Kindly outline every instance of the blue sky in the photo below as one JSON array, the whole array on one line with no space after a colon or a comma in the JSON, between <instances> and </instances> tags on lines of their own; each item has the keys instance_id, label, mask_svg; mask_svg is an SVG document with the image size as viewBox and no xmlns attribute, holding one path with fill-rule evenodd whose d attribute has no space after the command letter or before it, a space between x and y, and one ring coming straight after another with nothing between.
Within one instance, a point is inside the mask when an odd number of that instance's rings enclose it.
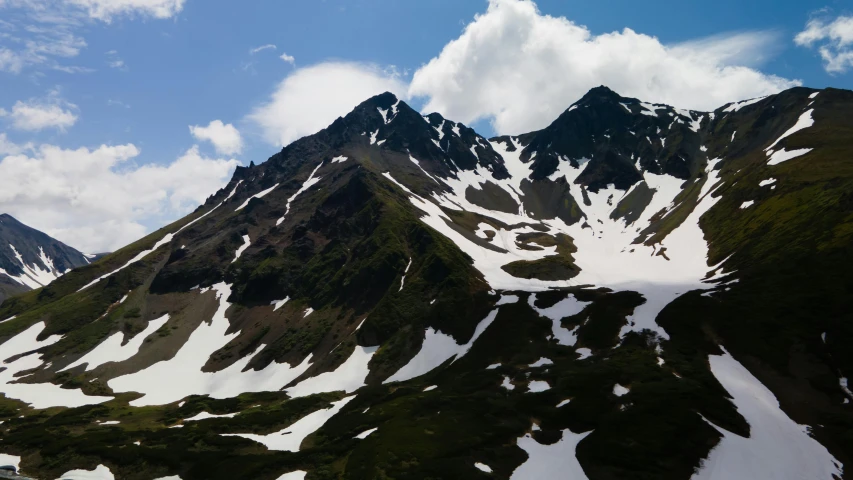
<instances>
[{"instance_id":1,"label":"blue sky","mask_svg":"<svg viewBox=\"0 0 853 480\"><path fill-rule=\"evenodd\" d=\"M418 108L436 109L485 133L519 133L543 126L590 88L602 82L625 94L700 110L775 91L799 83L812 87L853 88L853 6L840 0L816 1L719 0L714 2L600 0L593 2L538 0L538 12L525 0L432 0L428 2L377 0L272 1L178 0L0 0L0 184L0 209L83 250L113 249L189 211L226 182L236 162L263 161L289 140L322 127L376 90L387 86ZM193 136L189 126L207 127L215 119L230 127ZM125 192L102 186L126 181ZM252 48L276 45L252 54ZM281 59L282 53L293 57L293 63ZM531 54L524 44L537 45Z\"/></svg>"}]
</instances>

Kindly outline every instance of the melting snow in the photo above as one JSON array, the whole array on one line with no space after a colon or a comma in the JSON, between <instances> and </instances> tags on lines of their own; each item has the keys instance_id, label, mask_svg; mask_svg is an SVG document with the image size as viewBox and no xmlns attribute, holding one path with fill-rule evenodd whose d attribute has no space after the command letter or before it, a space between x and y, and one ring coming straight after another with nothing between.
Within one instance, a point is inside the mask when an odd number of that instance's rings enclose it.
<instances>
[{"instance_id":1,"label":"melting snow","mask_svg":"<svg viewBox=\"0 0 853 480\"><path fill-rule=\"evenodd\" d=\"M272 363L262 370L244 370L251 360L263 349L264 345L259 346L255 352L237 361L226 369L216 372L202 372L202 368L212 354L238 336L239 332L227 333L230 323L224 314L231 305L226 300L231 294L231 286L221 282L212 287L219 300L219 306L210 323L202 322L172 359L161 361L141 371L109 380L108 385L116 392L138 392L145 395L129 403L134 406L165 405L192 395L209 395L213 398L230 398L246 392L277 391L306 371L310 365L310 354L301 364L292 367L285 363Z\"/></svg>"},{"instance_id":2,"label":"melting snow","mask_svg":"<svg viewBox=\"0 0 853 480\"><path fill-rule=\"evenodd\" d=\"M515 387L511 382L509 378L510 377L504 376L503 379L501 386L506 389L510 391L515 389Z\"/></svg>"},{"instance_id":3,"label":"melting snow","mask_svg":"<svg viewBox=\"0 0 853 480\"><path fill-rule=\"evenodd\" d=\"M583 360L591 356L592 355L592 351L588 348L578 348L577 347L576 352L579 356L579 360Z\"/></svg>"},{"instance_id":4,"label":"melting snow","mask_svg":"<svg viewBox=\"0 0 853 480\"><path fill-rule=\"evenodd\" d=\"M284 305L290 300L289 296L282 300L275 300L270 303L270 304L274 306L274 307L273 311L277 311L279 309Z\"/></svg>"},{"instance_id":5,"label":"melting snow","mask_svg":"<svg viewBox=\"0 0 853 480\"><path fill-rule=\"evenodd\" d=\"M772 166L773 165L777 165L781 163L806 154L813 150L810 148L805 148L789 151L784 149L774 152L768 152L770 158L767 164Z\"/></svg>"},{"instance_id":6,"label":"melting snow","mask_svg":"<svg viewBox=\"0 0 853 480\"><path fill-rule=\"evenodd\" d=\"M322 177L316 177L314 176L319 169L323 165L322 161L321 164L316 167L309 176L309 177L298 191L288 199L286 206L286 211L284 216L277 220L276 226L280 225L284 220L290 210L292 202L301 194L308 190L322 179Z\"/></svg>"},{"instance_id":7,"label":"melting snow","mask_svg":"<svg viewBox=\"0 0 853 480\"><path fill-rule=\"evenodd\" d=\"M314 309L309 307L309 308L306 309L304 313L303 318L306 318L314 312Z\"/></svg>"},{"instance_id":8,"label":"melting snow","mask_svg":"<svg viewBox=\"0 0 853 480\"><path fill-rule=\"evenodd\" d=\"M424 392L428 392L436 389L437 387L438 389L437 385L432 385L427 387L422 391Z\"/></svg>"},{"instance_id":9,"label":"melting snow","mask_svg":"<svg viewBox=\"0 0 853 480\"><path fill-rule=\"evenodd\" d=\"M483 320L478 324L472 337L466 345L458 345L452 336L444 334L428 327L420 350L408 364L401 368L397 372L382 383L398 382L405 381L426 374L444 363L453 357L454 361L465 356L472 347L477 338L483 333L494 320L499 310L495 309Z\"/></svg>"},{"instance_id":10,"label":"melting snow","mask_svg":"<svg viewBox=\"0 0 853 480\"><path fill-rule=\"evenodd\" d=\"M282 475L275 480L304 480L307 473L306 471L296 470L298 471L289 472Z\"/></svg>"},{"instance_id":11,"label":"melting snow","mask_svg":"<svg viewBox=\"0 0 853 480\"><path fill-rule=\"evenodd\" d=\"M762 100L768 96L764 96L748 100L733 103L729 106L722 111L724 112L736 112L743 108L756 103Z\"/></svg>"},{"instance_id":12,"label":"melting snow","mask_svg":"<svg viewBox=\"0 0 853 480\"><path fill-rule=\"evenodd\" d=\"M337 156L331 160L331 163L342 163L348 160L349 159L345 156Z\"/></svg>"},{"instance_id":13,"label":"melting snow","mask_svg":"<svg viewBox=\"0 0 853 480\"><path fill-rule=\"evenodd\" d=\"M745 209L748 208L754 204L754 201L746 201L741 204L739 208L741 209Z\"/></svg>"},{"instance_id":14,"label":"melting snow","mask_svg":"<svg viewBox=\"0 0 853 480\"><path fill-rule=\"evenodd\" d=\"M530 368L535 368L548 365L553 365L553 363L550 359L543 357L534 363L529 365Z\"/></svg>"},{"instance_id":15,"label":"melting snow","mask_svg":"<svg viewBox=\"0 0 853 480\"><path fill-rule=\"evenodd\" d=\"M536 393L545 391L551 388L550 384L546 381L535 380L528 383L528 391L531 393Z\"/></svg>"},{"instance_id":16,"label":"melting snow","mask_svg":"<svg viewBox=\"0 0 853 480\"><path fill-rule=\"evenodd\" d=\"M325 373L305 379L296 385L285 390L290 397L296 398L323 392L342 391L350 393L365 385L365 380L369 372L368 365L379 346L370 347L356 346L350 357L334 371Z\"/></svg>"},{"instance_id":17,"label":"melting snow","mask_svg":"<svg viewBox=\"0 0 853 480\"><path fill-rule=\"evenodd\" d=\"M410 257L409 261L402 276L399 291L403 291L402 290L404 286L406 274L407 274L411 266L412 262L412 258Z\"/></svg>"},{"instance_id":18,"label":"melting snow","mask_svg":"<svg viewBox=\"0 0 853 480\"><path fill-rule=\"evenodd\" d=\"M808 98L811 99L813 99L817 97L820 92L815 92L811 94L810 94Z\"/></svg>"},{"instance_id":19,"label":"melting snow","mask_svg":"<svg viewBox=\"0 0 853 480\"><path fill-rule=\"evenodd\" d=\"M265 445L269 450L298 452L301 444L306 437L320 429L329 419L335 415L348 403L356 397L350 396L336 402L332 402L332 407L320 410L307 415L283 430L266 435L248 434L220 434L224 436L239 436Z\"/></svg>"},{"instance_id":20,"label":"melting snow","mask_svg":"<svg viewBox=\"0 0 853 480\"><path fill-rule=\"evenodd\" d=\"M87 364L85 371L90 371L104 364L112 362L118 363L126 360L137 354L145 339L158 330L169 320L169 315L167 314L157 319L149 322L144 330L133 337L127 344L123 345L124 336L124 332L116 332L89 352L79 359L59 371L60 372L71 369L83 364Z\"/></svg>"},{"instance_id":21,"label":"melting snow","mask_svg":"<svg viewBox=\"0 0 853 480\"><path fill-rule=\"evenodd\" d=\"M65 389L50 383L29 384L25 383L12 383L18 380L17 374L24 371L34 369L42 366L44 362L39 354L29 354L9 363L5 362L1 365L5 368L0 374L0 391L8 398L16 399L31 404L33 408L40 409L55 407L63 407L74 408L86 405L97 404L112 400L112 397L90 396L84 395L80 389ZM61 340L61 336L53 335L42 341L36 339L46 327L45 322L38 322L0 345L0 359L7 359L54 344Z\"/></svg>"},{"instance_id":22,"label":"melting snow","mask_svg":"<svg viewBox=\"0 0 853 480\"><path fill-rule=\"evenodd\" d=\"M371 434L378 430L378 426L377 428L373 428L365 431L359 434L352 438L362 440L366 438Z\"/></svg>"},{"instance_id":23,"label":"melting snow","mask_svg":"<svg viewBox=\"0 0 853 480\"><path fill-rule=\"evenodd\" d=\"M479 470L486 473L492 473L492 469L488 466L484 464L479 462L475 462L474 466Z\"/></svg>"},{"instance_id":24,"label":"melting snow","mask_svg":"<svg viewBox=\"0 0 853 480\"><path fill-rule=\"evenodd\" d=\"M552 322L552 333L558 344L568 346L574 346L576 342L575 330L569 330L561 326L561 319L568 317L573 316L583 311L588 302L581 302L571 295L552 306L544 309L540 309L535 306L536 294L531 294L528 301L530 307L540 315L549 318Z\"/></svg>"},{"instance_id":25,"label":"melting snow","mask_svg":"<svg viewBox=\"0 0 853 480\"><path fill-rule=\"evenodd\" d=\"M571 399L567 399L560 402L560 403L556 405L556 408L560 408L570 403L571 401Z\"/></svg>"},{"instance_id":26,"label":"melting snow","mask_svg":"<svg viewBox=\"0 0 853 480\"><path fill-rule=\"evenodd\" d=\"M499 368L502 364L500 363L494 363L496 364L492 364L487 367L486 366L486 370L491 370Z\"/></svg>"},{"instance_id":27,"label":"melting snow","mask_svg":"<svg viewBox=\"0 0 853 480\"><path fill-rule=\"evenodd\" d=\"M231 263L235 263L240 257L247 248L251 245L251 241L249 235L243 235L244 244L237 249L235 253L235 257Z\"/></svg>"},{"instance_id":28,"label":"melting snow","mask_svg":"<svg viewBox=\"0 0 853 480\"><path fill-rule=\"evenodd\" d=\"M257 198L259 199L264 197L278 187L281 184L277 183L271 187L256 194L248 198L245 202L235 209L235 211L239 211L245 208L249 203L252 199Z\"/></svg>"},{"instance_id":29,"label":"melting snow","mask_svg":"<svg viewBox=\"0 0 853 480\"><path fill-rule=\"evenodd\" d=\"M203 411L198 414L192 417L183 420L183 422L199 421L202 420L214 418L232 418L239 413L219 414L211 414L205 411Z\"/></svg>"},{"instance_id":30,"label":"melting snow","mask_svg":"<svg viewBox=\"0 0 853 480\"><path fill-rule=\"evenodd\" d=\"M515 480L562 478L576 480L588 480L575 454L577 446L590 432L576 434L565 428L562 433L561 440L551 445L543 445L536 442L529 433L518 439L517 445L528 454L528 459L514 471L510 479Z\"/></svg>"},{"instance_id":31,"label":"melting snow","mask_svg":"<svg viewBox=\"0 0 853 480\"><path fill-rule=\"evenodd\" d=\"M61 476L61 480L115 480L114 476L111 472L109 468L103 465L99 465L93 470L72 470L65 473Z\"/></svg>"},{"instance_id":32,"label":"melting snow","mask_svg":"<svg viewBox=\"0 0 853 480\"><path fill-rule=\"evenodd\" d=\"M771 185L777 181L776 178L769 178L771 179L764 180L759 183L759 186L762 187L766 186Z\"/></svg>"},{"instance_id":33,"label":"melting snow","mask_svg":"<svg viewBox=\"0 0 853 480\"><path fill-rule=\"evenodd\" d=\"M745 438L709 423L723 436L719 443L713 448L692 480L725 480L739 478L755 478L832 480L834 475L841 478L842 465L819 443L809 435L809 427L796 424L781 410L777 398L745 368L725 351L721 356L708 356L712 373L733 398L732 402L750 426L750 436Z\"/></svg>"},{"instance_id":34,"label":"melting snow","mask_svg":"<svg viewBox=\"0 0 853 480\"><path fill-rule=\"evenodd\" d=\"M775 142L764 150L770 152L780 141L793 134L799 131L812 126L815 123L812 117L813 109L810 109L802 114L798 119L794 126L781 135Z\"/></svg>"},{"instance_id":35,"label":"melting snow","mask_svg":"<svg viewBox=\"0 0 853 480\"><path fill-rule=\"evenodd\" d=\"M630 391L628 388L624 387L619 384L616 384L613 388L613 394L620 397L626 395Z\"/></svg>"},{"instance_id":36,"label":"melting snow","mask_svg":"<svg viewBox=\"0 0 853 480\"><path fill-rule=\"evenodd\" d=\"M121 267L109 273L97 278L77 291L82 291L96 284L101 280L121 271L144 258L158 249L162 246L169 244L175 235L170 233L166 235L160 240L149 250L142 251Z\"/></svg>"}]
</instances>

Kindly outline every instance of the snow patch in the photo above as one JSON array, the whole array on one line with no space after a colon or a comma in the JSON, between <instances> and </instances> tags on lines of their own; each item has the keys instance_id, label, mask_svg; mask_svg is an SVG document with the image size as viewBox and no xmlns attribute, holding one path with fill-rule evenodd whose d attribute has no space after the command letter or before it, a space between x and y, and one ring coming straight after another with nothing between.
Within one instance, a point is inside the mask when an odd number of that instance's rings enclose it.
<instances>
[{"instance_id":1,"label":"snow patch","mask_svg":"<svg viewBox=\"0 0 853 480\"><path fill-rule=\"evenodd\" d=\"M244 243L235 251L235 257L231 263L235 263L240 257L247 248L251 245L251 241L249 235L244 235L242 236Z\"/></svg>"},{"instance_id":2,"label":"snow patch","mask_svg":"<svg viewBox=\"0 0 853 480\"><path fill-rule=\"evenodd\" d=\"M157 319L150 321L144 330L133 337L128 343L123 345L124 337L124 332L116 332L79 359L59 371L60 372L71 369L83 364L87 365L85 371L90 371L104 364L112 362L117 363L122 362L131 358L137 354L145 339L161 328L169 319L169 315L167 314Z\"/></svg>"},{"instance_id":3,"label":"snow patch","mask_svg":"<svg viewBox=\"0 0 853 480\"><path fill-rule=\"evenodd\" d=\"M373 433L378 430L378 427L377 427L365 431L352 438L357 439L363 440Z\"/></svg>"},{"instance_id":4,"label":"snow patch","mask_svg":"<svg viewBox=\"0 0 853 480\"><path fill-rule=\"evenodd\" d=\"M811 148L805 148L789 151L784 149L774 152L768 152L770 157L767 164L773 166L798 157L806 154L813 150Z\"/></svg>"},{"instance_id":5,"label":"snow patch","mask_svg":"<svg viewBox=\"0 0 853 480\"><path fill-rule=\"evenodd\" d=\"M264 197L278 187L281 184L277 183L269 188L249 197L245 202L235 209L235 212L244 209L249 203L252 199L257 198L259 199Z\"/></svg>"},{"instance_id":6,"label":"snow patch","mask_svg":"<svg viewBox=\"0 0 853 480\"><path fill-rule=\"evenodd\" d=\"M568 429L564 429L560 440L552 445L543 445L536 442L529 433L518 439L517 445L528 454L528 459L512 473L510 480L547 479L562 478L576 480L589 480L576 456L576 447L590 432L575 434Z\"/></svg>"}]
</instances>

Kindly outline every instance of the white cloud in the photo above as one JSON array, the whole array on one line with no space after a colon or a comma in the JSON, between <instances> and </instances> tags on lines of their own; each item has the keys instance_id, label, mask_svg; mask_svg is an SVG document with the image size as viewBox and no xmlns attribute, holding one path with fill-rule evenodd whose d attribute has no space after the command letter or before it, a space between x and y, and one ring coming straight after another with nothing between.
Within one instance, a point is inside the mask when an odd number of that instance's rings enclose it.
<instances>
[{"instance_id":1,"label":"white cloud","mask_svg":"<svg viewBox=\"0 0 853 480\"><path fill-rule=\"evenodd\" d=\"M66 4L78 7L86 11L90 18L109 22L115 17L133 15L149 16L160 19L171 18L182 11L185 0L64 0Z\"/></svg>"},{"instance_id":2,"label":"white cloud","mask_svg":"<svg viewBox=\"0 0 853 480\"><path fill-rule=\"evenodd\" d=\"M91 68L62 65L57 61L75 57L88 45L78 33L94 21L109 23L116 17L150 17L163 19L175 16L182 10L185 0L0 0L0 11L6 20L0 20L0 60L0 71L19 73L28 67L43 67L70 73L91 73Z\"/></svg>"},{"instance_id":3,"label":"white cloud","mask_svg":"<svg viewBox=\"0 0 853 480\"><path fill-rule=\"evenodd\" d=\"M280 57L282 60L294 66L295 66L295 57L287 54L288 53L283 53Z\"/></svg>"},{"instance_id":4,"label":"white cloud","mask_svg":"<svg viewBox=\"0 0 853 480\"><path fill-rule=\"evenodd\" d=\"M132 162L141 152L135 145L129 144L116 146L101 146L95 149L66 149L51 145L41 145L28 154L18 153L5 156L0 162L0 203L5 211L22 221L86 252L95 252L115 250L143 236L149 229L146 225L159 226L188 213L228 181L238 160L205 158L195 145L171 163L164 165L149 164L137 166Z\"/></svg>"},{"instance_id":5,"label":"white cloud","mask_svg":"<svg viewBox=\"0 0 853 480\"><path fill-rule=\"evenodd\" d=\"M26 131L37 131L49 128L55 128L61 131L65 131L76 123L78 116L74 113L77 108L75 105L60 99L57 92L53 91L45 99L31 99L26 102L17 101L9 112L0 109L0 117L8 118L12 123L13 128Z\"/></svg>"},{"instance_id":6,"label":"white cloud","mask_svg":"<svg viewBox=\"0 0 853 480\"><path fill-rule=\"evenodd\" d=\"M764 74L743 64L760 64L771 33L741 34L719 37L672 46L664 45L656 38L629 30L597 35L565 18L542 15L531 0L490 0L487 12L475 17L460 37L447 44L440 54L414 73L409 95L428 97L425 111L438 111L453 119L468 122L483 118L490 119L498 133L521 133L544 127L592 87L606 85L622 95L688 108L709 110L731 101L773 93L794 86L799 82Z\"/></svg>"},{"instance_id":7,"label":"white cloud","mask_svg":"<svg viewBox=\"0 0 853 480\"><path fill-rule=\"evenodd\" d=\"M242 137L238 129L231 124L225 124L220 120L215 120L210 122L207 127L197 126L190 126L189 128L192 135L199 141L208 141L212 143L218 153L226 155L233 155L241 153L243 146L243 142Z\"/></svg>"},{"instance_id":8,"label":"white cloud","mask_svg":"<svg viewBox=\"0 0 853 480\"><path fill-rule=\"evenodd\" d=\"M8 139L6 133L0 132L0 156L9 155L16 155L33 148L32 144L30 143L23 145L19 145L13 142Z\"/></svg>"},{"instance_id":9,"label":"white cloud","mask_svg":"<svg viewBox=\"0 0 853 480\"><path fill-rule=\"evenodd\" d=\"M810 48L816 46L820 55L824 62L824 67L827 72L832 74L845 72L853 66L853 16L840 16L829 22L816 18L809 21L803 31L796 35L794 40L797 45Z\"/></svg>"},{"instance_id":10,"label":"white cloud","mask_svg":"<svg viewBox=\"0 0 853 480\"><path fill-rule=\"evenodd\" d=\"M254 48L250 49L249 53L252 55L256 54L262 51L269 49L273 49L273 50L277 48L276 45L272 44L267 44Z\"/></svg>"},{"instance_id":11,"label":"white cloud","mask_svg":"<svg viewBox=\"0 0 853 480\"><path fill-rule=\"evenodd\" d=\"M247 117L261 128L265 139L274 145L285 145L303 136L315 133L333 122L337 117L345 115L361 102L374 95L389 91L405 97L406 86L394 69L382 69L373 65L350 62L328 62L295 70L278 85L269 102L257 108Z\"/></svg>"},{"instance_id":12,"label":"white cloud","mask_svg":"<svg viewBox=\"0 0 853 480\"><path fill-rule=\"evenodd\" d=\"M110 68L117 69L123 71L128 71L128 68L124 60L120 58L116 50L111 50L106 53L107 59L107 64Z\"/></svg>"}]
</instances>

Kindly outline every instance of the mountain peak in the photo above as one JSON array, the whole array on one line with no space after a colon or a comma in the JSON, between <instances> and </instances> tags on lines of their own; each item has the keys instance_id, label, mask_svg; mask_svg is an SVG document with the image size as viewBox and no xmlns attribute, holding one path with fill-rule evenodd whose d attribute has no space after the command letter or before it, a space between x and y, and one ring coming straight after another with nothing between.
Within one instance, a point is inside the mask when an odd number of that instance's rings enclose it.
<instances>
[{"instance_id":1,"label":"mountain peak","mask_svg":"<svg viewBox=\"0 0 853 480\"><path fill-rule=\"evenodd\" d=\"M601 86L595 87L589 90L581 99L581 101L618 101L623 98L617 93L606 86L602 85Z\"/></svg>"}]
</instances>

